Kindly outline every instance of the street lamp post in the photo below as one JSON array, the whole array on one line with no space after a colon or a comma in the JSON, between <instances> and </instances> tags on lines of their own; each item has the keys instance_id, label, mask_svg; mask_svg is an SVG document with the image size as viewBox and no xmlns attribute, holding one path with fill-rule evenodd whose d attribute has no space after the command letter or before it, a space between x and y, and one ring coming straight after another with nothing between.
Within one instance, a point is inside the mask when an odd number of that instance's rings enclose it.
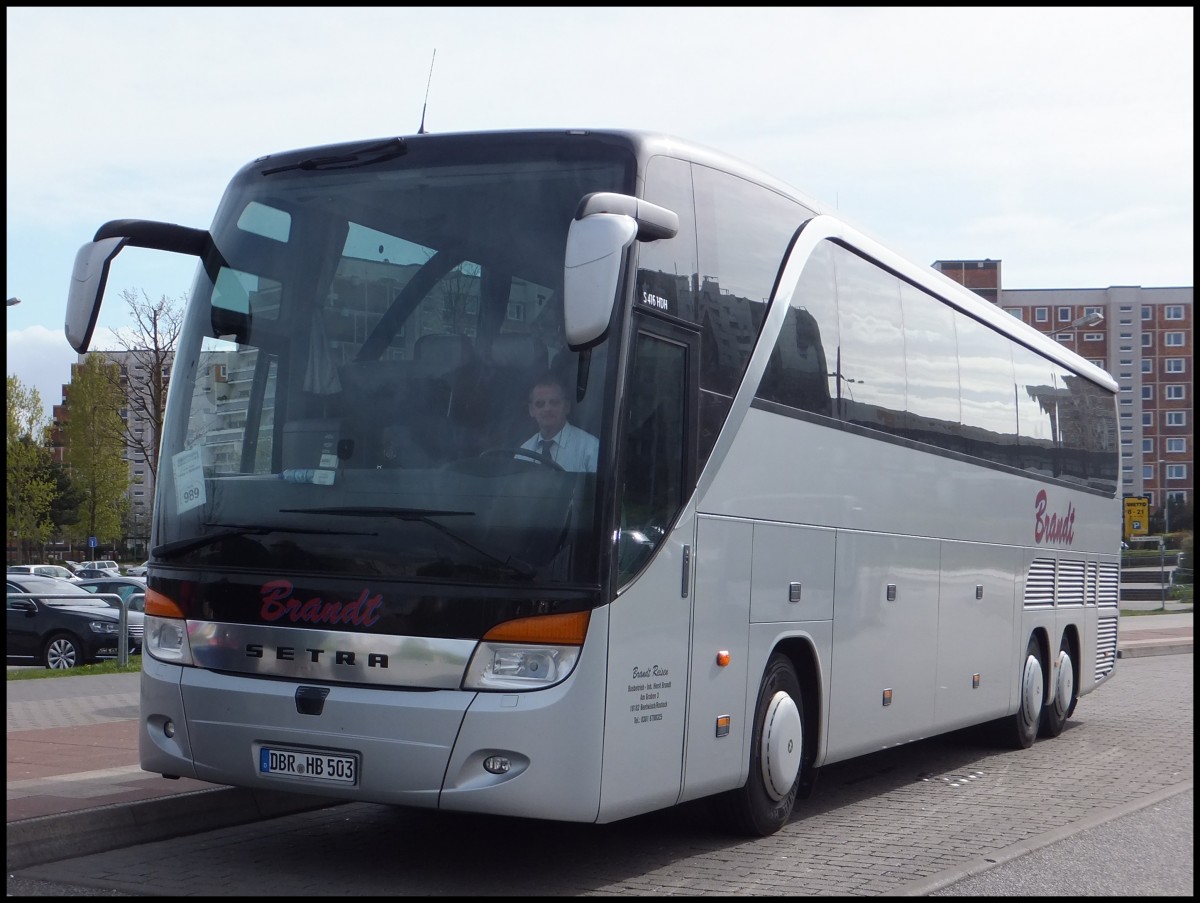
<instances>
[{"instance_id":1,"label":"street lamp post","mask_svg":"<svg viewBox=\"0 0 1200 903\"><path fill-rule=\"evenodd\" d=\"M1162 607L1165 612L1167 575L1165 563L1165 545L1167 536L1169 532L1169 496L1166 485L1166 475L1164 459L1160 458L1158 462L1158 474L1164 520L1163 534L1160 540L1160 581L1162 588Z\"/></svg>"},{"instance_id":2,"label":"street lamp post","mask_svg":"<svg viewBox=\"0 0 1200 903\"><path fill-rule=\"evenodd\" d=\"M1075 320L1068 325L1066 329L1086 328L1098 325L1104 320L1103 314L1097 311L1093 311Z\"/></svg>"},{"instance_id":3,"label":"street lamp post","mask_svg":"<svg viewBox=\"0 0 1200 903\"><path fill-rule=\"evenodd\" d=\"M1167 477L1164 459L1160 458L1158 461L1159 471L1159 479L1162 499L1164 519L1164 534L1169 534L1169 494L1167 488Z\"/></svg>"}]
</instances>

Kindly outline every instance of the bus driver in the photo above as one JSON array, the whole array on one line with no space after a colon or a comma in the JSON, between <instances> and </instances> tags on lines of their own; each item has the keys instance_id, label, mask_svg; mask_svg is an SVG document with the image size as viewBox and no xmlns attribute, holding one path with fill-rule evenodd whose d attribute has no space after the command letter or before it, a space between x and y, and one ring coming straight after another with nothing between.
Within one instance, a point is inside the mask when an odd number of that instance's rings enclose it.
<instances>
[{"instance_id":1,"label":"bus driver","mask_svg":"<svg viewBox=\"0 0 1200 903\"><path fill-rule=\"evenodd\" d=\"M595 436L567 422L570 407L561 380L548 372L534 383L529 398L529 413L538 425L539 431L519 447L546 455L567 471L596 472L599 442Z\"/></svg>"}]
</instances>

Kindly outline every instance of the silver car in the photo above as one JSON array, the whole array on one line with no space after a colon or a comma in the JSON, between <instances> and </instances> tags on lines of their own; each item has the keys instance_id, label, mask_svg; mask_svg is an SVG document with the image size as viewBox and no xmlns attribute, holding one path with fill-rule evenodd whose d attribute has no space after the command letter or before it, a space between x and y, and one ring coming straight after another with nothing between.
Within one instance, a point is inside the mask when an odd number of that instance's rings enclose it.
<instances>
[{"instance_id":1,"label":"silver car","mask_svg":"<svg viewBox=\"0 0 1200 903\"><path fill-rule=\"evenodd\" d=\"M113 576L121 576L121 572L119 564L114 560L97 560L82 562L77 570L90 569L94 569L106 571Z\"/></svg>"},{"instance_id":2,"label":"silver car","mask_svg":"<svg viewBox=\"0 0 1200 903\"><path fill-rule=\"evenodd\" d=\"M42 564L35 564L31 565L9 565L6 570L10 574L30 574L74 581L75 577L74 573L68 568L60 565Z\"/></svg>"}]
</instances>

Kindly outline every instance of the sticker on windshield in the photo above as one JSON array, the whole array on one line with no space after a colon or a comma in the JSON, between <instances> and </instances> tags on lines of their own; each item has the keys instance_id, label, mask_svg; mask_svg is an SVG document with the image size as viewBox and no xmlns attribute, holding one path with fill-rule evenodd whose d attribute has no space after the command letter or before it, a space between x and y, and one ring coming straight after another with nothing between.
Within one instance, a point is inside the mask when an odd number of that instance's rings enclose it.
<instances>
[{"instance_id":1,"label":"sticker on windshield","mask_svg":"<svg viewBox=\"0 0 1200 903\"><path fill-rule=\"evenodd\" d=\"M177 513L183 513L206 502L201 449L198 447L173 455L172 464L176 494Z\"/></svg>"}]
</instances>

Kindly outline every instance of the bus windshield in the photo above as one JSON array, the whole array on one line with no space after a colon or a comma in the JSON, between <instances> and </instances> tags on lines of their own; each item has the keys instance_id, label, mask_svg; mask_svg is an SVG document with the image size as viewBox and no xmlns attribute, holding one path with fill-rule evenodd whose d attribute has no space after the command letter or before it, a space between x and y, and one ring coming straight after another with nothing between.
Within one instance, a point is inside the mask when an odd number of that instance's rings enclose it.
<instances>
[{"instance_id":1,"label":"bus windshield","mask_svg":"<svg viewBox=\"0 0 1200 903\"><path fill-rule=\"evenodd\" d=\"M230 185L211 229L214 249L200 269L176 355L162 449L155 556L185 566L459 581L597 584L601 531L595 501L598 457L607 444L611 340L581 353L566 347L562 324L561 289L567 228L582 197L590 192L632 190L633 155L617 143L560 134L478 145L450 136L423 136L389 153L264 158L244 168ZM562 416L545 427L538 417L544 401ZM535 439L557 428L556 443L543 447Z\"/></svg>"}]
</instances>

